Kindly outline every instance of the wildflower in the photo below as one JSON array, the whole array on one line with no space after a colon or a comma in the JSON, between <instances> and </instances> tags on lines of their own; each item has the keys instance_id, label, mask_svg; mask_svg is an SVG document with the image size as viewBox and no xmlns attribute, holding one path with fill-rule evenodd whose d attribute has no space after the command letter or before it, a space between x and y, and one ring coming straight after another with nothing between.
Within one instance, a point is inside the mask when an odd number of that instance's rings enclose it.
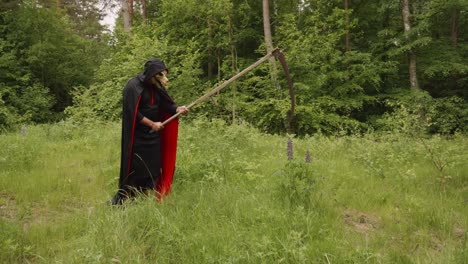
<instances>
[{"instance_id":1,"label":"wildflower","mask_svg":"<svg viewBox=\"0 0 468 264\"><path fill-rule=\"evenodd\" d=\"M287 148L287 152L288 160L292 160L293 158L293 143L291 139L292 138L288 138Z\"/></svg>"}]
</instances>

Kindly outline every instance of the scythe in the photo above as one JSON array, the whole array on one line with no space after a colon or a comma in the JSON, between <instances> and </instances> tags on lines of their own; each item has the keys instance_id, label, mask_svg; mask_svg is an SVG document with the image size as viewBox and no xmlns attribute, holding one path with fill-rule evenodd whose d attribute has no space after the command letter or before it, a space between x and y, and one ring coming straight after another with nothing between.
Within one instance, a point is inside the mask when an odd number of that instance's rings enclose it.
<instances>
[{"instance_id":1,"label":"scythe","mask_svg":"<svg viewBox=\"0 0 468 264\"><path fill-rule=\"evenodd\" d=\"M178 128L178 117L180 113L171 116L164 113L162 125L164 125L164 129L160 131L161 141L161 149L162 153L161 158L161 167L162 165L161 175L158 179L155 188L158 194L157 196L159 200L164 196L170 194L172 181L175 169L176 155ZM284 55L280 49L277 48L272 51L251 65L196 100L186 107L189 109L202 102L218 92L229 84L235 81L273 56L274 56L280 61L286 76L290 94L291 106L286 127L289 133L294 116L295 106L295 97L292 82Z\"/></svg>"},{"instance_id":2,"label":"scythe","mask_svg":"<svg viewBox=\"0 0 468 264\"><path fill-rule=\"evenodd\" d=\"M193 102L186 107L189 109L202 102L218 92L225 87L231 83L235 81L261 64L269 59L270 57L275 56L280 62L284 71L288 84L291 103L290 110L287 122L287 131L290 132L292 122L294 117L295 107L295 96L292 81L286 61L285 57L283 53L279 48L275 48L275 49L251 65L232 77L210 91ZM181 113L177 113L164 121L161 125L165 125L173 120L178 117Z\"/></svg>"}]
</instances>

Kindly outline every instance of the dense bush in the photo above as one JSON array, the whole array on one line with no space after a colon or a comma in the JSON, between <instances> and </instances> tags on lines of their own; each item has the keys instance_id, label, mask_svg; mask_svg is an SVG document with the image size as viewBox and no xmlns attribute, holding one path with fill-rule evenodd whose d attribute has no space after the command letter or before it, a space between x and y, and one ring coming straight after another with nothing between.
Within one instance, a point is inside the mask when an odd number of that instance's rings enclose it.
<instances>
[{"instance_id":1,"label":"dense bush","mask_svg":"<svg viewBox=\"0 0 468 264\"><path fill-rule=\"evenodd\" d=\"M103 40L103 32L89 36L82 36L78 31L74 22L63 10L41 6L35 1L26 0L13 7L7 6L6 10L0 9L0 128L8 128L19 124L52 122L63 118L63 110L72 103L71 98L71 92L74 86L89 86L94 77L94 72L105 52ZM98 18L94 20L88 20L86 25L81 25L83 30L94 26Z\"/></svg>"},{"instance_id":2,"label":"dense bush","mask_svg":"<svg viewBox=\"0 0 468 264\"><path fill-rule=\"evenodd\" d=\"M441 134L468 133L468 104L461 98L457 97L433 98L425 93L417 93L410 96L395 100L388 100L387 103L389 110L382 118L376 121L375 126L376 130L383 131L403 132L409 135L429 134L439 133Z\"/></svg>"}]
</instances>

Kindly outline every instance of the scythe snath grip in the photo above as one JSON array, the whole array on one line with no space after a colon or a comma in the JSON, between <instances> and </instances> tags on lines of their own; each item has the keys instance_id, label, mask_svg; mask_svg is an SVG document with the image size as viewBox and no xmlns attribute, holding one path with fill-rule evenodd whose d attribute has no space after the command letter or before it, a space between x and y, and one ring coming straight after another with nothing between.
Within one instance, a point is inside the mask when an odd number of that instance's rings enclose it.
<instances>
[{"instance_id":1,"label":"scythe snath grip","mask_svg":"<svg viewBox=\"0 0 468 264\"><path fill-rule=\"evenodd\" d=\"M291 108L289 114L287 125L288 133L294 116L295 108L295 97L291 78L284 54L282 52L279 48L275 48L275 49L251 65L221 84L210 91L193 102L186 107L189 109L202 102L221 90L229 84L235 81L250 71L269 59L270 57L275 56L280 62L282 66L286 76L288 84L290 94L291 104ZM176 118L181 114L177 113L163 122L162 125L165 125Z\"/></svg>"}]
</instances>

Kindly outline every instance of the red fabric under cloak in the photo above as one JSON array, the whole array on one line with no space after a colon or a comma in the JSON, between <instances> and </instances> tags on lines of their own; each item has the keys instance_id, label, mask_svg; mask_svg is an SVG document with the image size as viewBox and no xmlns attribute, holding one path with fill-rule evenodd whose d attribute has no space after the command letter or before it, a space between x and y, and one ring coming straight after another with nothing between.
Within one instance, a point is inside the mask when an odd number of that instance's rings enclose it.
<instances>
[{"instance_id":1,"label":"red fabric under cloak","mask_svg":"<svg viewBox=\"0 0 468 264\"><path fill-rule=\"evenodd\" d=\"M163 196L166 196L170 194L173 177L175 171L176 155L177 150L178 128L178 119L175 119L170 122L164 126L164 129L160 131L161 153L161 174L154 189L159 193L157 197L159 201ZM162 122L172 116L165 111L162 115Z\"/></svg>"}]
</instances>

